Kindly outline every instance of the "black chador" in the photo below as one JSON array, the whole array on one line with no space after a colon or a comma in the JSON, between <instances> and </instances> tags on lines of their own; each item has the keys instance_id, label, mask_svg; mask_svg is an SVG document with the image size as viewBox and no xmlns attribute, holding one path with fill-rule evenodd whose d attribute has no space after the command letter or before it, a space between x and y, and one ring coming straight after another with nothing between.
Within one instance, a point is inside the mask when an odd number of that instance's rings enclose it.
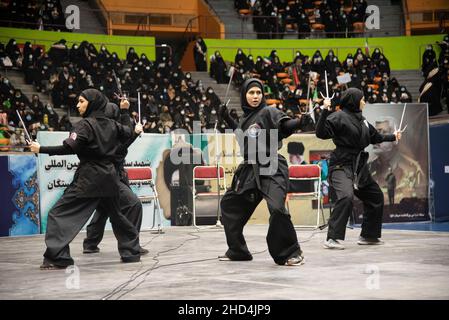
<instances>
[{"instance_id":1,"label":"black chador","mask_svg":"<svg viewBox=\"0 0 449 320\"><path fill-rule=\"evenodd\" d=\"M132 137L123 141L117 151L114 162L119 175L120 212L134 225L138 232L140 232L142 220L142 206L141 202L134 192L130 188L126 171L124 167L125 158L128 152L128 148L135 140L139 136L134 132ZM98 245L102 240L108 215L106 208L100 204L86 229L87 233L83 243L84 253L92 253L99 252ZM120 112L118 106L113 103L107 103L105 115L113 120L119 120L122 125L131 126L131 121L128 110L125 109ZM140 253L144 254L148 253L147 249L140 248Z\"/></svg>"},{"instance_id":2,"label":"black chador","mask_svg":"<svg viewBox=\"0 0 449 320\"><path fill-rule=\"evenodd\" d=\"M72 182L66 189L62 197L58 200L49 213L45 240L47 248L44 254L44 262L41 269L63 268L75 264L70 254L69 244L79 232L88 220L96 208L101 205L108 212L115 235L118 241L118 249L123 262L136 262L140 260L138 232L134 226L119 211L119 183L114 161L120 138L129 138L132 134L131 129L106 117L104 113L107 102L106 97L96 89L87 89L80 94L78 108L83 117L76 125L68 138L64 141L62 146L50 147L40 147L39 152L53 155L76 154L80 161Z\"/></svg>"},{"instance_id":3,"label":"black chador","mask_svg":"<svg viewBox=\"0 0 449 320\"><path fill-rule=\"evenodd\" d=\"M372 178L367 165L368 153L363 150L370 144L376 144L385 141L396 141L395 134L381 135L362 115L362 109L364 105L363 91L355 88L351 88L343 92L341 100L342 111L336 112L329 115L329 111L324 108L316 127L316 137L323 139L332 139L337 148L331 154L329 162L329 183L335 191L336 201L329 220L329 226L325 248L345 249L337 240L344 240L347 221L353 209L353 196L355 195L364 203L364 211L360 244L379 244L380 240L384 200L383 194L377 183Z\"/></svg>"},{"instance_id":4,"label":"black chador","mask_svg":"<svg viewBox=\"0 0 449 320\"><path fill-rule=\"evenodd\" d=\"M262 199L266 199L270 215L267 239L269 253L278 265L298 265L303 263L302 253L291 218L285 207L285 201L288 188L288 167L286 159L277 153L282 144L282 139L290 135L300 127L300 119L291 119L278 109L266 106L263 96L263 85L258 79L249 79L242 85L241 94L241 100L244 116L238 124L231 120L226 110L224 114L225 119L236 130L236 134L244 160L239 166L233 178L232 184L223 197L221 204L222 220L225 230L228 247L226 254L219 259L224 260L252 260L252 256L247 247L243 234L243 228Z\"/></svg>"}]
</instances>

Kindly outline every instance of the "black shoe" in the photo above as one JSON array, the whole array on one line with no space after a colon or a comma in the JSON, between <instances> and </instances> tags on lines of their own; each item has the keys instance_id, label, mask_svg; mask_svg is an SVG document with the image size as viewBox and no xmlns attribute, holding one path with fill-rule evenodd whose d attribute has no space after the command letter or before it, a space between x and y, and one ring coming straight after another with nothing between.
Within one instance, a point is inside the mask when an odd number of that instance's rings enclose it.
<instances>
[{"instance_id":1,"label":"black shoe","mask_svg":"<svg viewBox=\"0 0 449 320\"><path fill-rule=\"evenodd\" d=\"M140 255L138 256L122 257L121 256L121 261L124 263L132 263L139 262L140 260Z\"/></svg>"},{"instance_id":2,"label":"black shoe","mask_svg":"<svg viewBox=\"0 0 449 320\"><path fill-rule=\"evenodd\" d=\"M146 249L142 247L140 247L140 251L139 249L140 255L145 255L149 253L149 250Z\"/></svg>"},{"instance_id":3,"label":"black shoe","mask_svg":"<svg viewBox=\"0 0 449 320\"><path fill-rule=\"evenodd\" d=\"M57 270L66 269L68 266L55 265L55 264L47 262L42 262L44 263L40 265L40 270Z\"/></svg>"},{"instance_id":4,"label":"black shoe","mask_svg":"<svg viewBox=\"0 0 449 320\"><path fill-rule=\"evenodd\" d=\"M218 257L219 261L251 261L253 259L252 255L246 256L242 256L230 257L226 254L223 255Z\"/></svg>"},{"instance_id":5,"label":"black shoe","mask_svg":"<svg viewBox=\"0 0 449 320\"><path fill-rule=\"evenodd\" d=\"M97 247L93 248L87 248L83 249L83 254L89 254L101 252L99 251L101 250Z\"/></svg>"}]
</instances>

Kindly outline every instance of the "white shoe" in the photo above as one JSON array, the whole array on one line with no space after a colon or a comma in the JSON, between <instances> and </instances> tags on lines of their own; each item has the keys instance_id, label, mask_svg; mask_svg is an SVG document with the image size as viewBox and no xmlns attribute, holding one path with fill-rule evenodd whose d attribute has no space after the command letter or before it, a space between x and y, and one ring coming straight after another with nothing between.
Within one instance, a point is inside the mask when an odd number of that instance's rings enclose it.
<instances>
[{"instance_id":1,"label":"white shoe","mask_svg":"<svg viewBox=\"0 0 449 320\"><path fill-rule=\"evenodd\" d=\"M343 250L345 249L344 245L339 242L338 240L330 239L326 241L325 241L323 245L324 248L329 249Z\"/></svg>"},{"instance_id":2,"label":"white shoe","mask_svg":"<svg viewBox=\"0 0 449 320\"><path fill-rule=\"evenodd\" d=\"M287 266L299 266L304 264L305 262L305 260L303 256L302 255L298 255L293 257L292 257L287 260L285 264Z\"/></svg>"},{"instance_id":3,"label":"white shoe","mask_svg":"<svg viewBox=\"0 0 449 320\"><path fill-rule=\"evenodd\" d=\"M360 245L383 245L384 243L383 241L377 238L369 238L359 237L359 239L357 243Z\"/></svg>"}]
</instances>

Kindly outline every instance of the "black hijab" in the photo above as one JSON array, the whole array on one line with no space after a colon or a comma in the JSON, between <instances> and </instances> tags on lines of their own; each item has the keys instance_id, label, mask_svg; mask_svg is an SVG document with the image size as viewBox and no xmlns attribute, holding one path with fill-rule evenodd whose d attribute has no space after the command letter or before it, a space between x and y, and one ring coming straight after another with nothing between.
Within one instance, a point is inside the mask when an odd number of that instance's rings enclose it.
<instances>
[{"instance_id":1,"label":"black hijab","mask_svg":"<svg viewBox=\"0 0 449 320\"><path fill-rule=\"evenodd\" d=\"M355 113L361 113L360 106L360 102L364 96L363 92L359 89L355 88L349 88L342 93L341 98L341 105L343 109L345 109L350 112Z\"/></svg>"},{"instance_id":2,"label":"black hijab","mask_svg":"<svg viewBox=\"0 0 449 320\"><path fill-rule=\"evenodd\" d=\"M108 100L101 92L96 89L87 89L83 91L82 91L80 95L88 101L88 106L86 111L83 115L83 118L89 117L104 116L104 114Z\"/></svg>"},{"instance_id":3,"label":"black hijab","mask_svg":"<svg viewBox=\"0 0 449 320\"><path fill-rule=\"evenodd\" d=\"M118 106L114 103L110 102L109 101L106 105L104 112L104 115L108 118L118 121L120 117L120 110Z\"/></svg>"},{"instance_id":4,"label":"black hijab","mask_svg":"<svg viewBox=\"0 0 449 320\"><path fill-rule=\"evenodd\" d=\"M244 113L245 117L252 113L252 112L257 111L267 106L265 101L263 85L261 81L255 78L251 78L246 80L243 84L241 88L241 101L242 109ZM262 93L262 99L258 107L255 108L250 106L247 101L246 94L251 88L256 86L261 89Z\"/></svg>"}]
</instances>

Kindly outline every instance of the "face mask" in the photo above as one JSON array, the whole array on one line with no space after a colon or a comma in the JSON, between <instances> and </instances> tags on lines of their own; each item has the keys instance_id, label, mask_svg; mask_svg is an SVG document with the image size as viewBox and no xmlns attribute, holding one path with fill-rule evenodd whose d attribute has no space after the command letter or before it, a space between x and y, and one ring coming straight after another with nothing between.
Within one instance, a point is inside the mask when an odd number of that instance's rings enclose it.
<instances>
[{"instance_id":1,"label":"face mask","mask_svg":"<svg viewBox=\"0 0 449 320\"><path fill-rule=\"evenodd\" d=\"M185 111L183 109L180 113L182 114L180 115L184 115L185 113Z\"/></svg>"},{"instance_id":2,"label":"face mask","mask_svg":"<svg viewBox=\"0 0 449 320\"><path fill-rule=\"evenodd\" d=\"M191 77L190 74L186 75L187 80L188 79L192 78Z\"/></svg>"},{"instance_id":3,"label":"face mask","mask_svg":"<svg viewBox=\"0 0 449 320\"><path fill-rule=\"evenodd\" d=\"M68 87L69 89L73 89L73 85L69 85Z\"/></svg>"},{"instance_id":4,"label":"face mask","mask_svg":"<svg viewBox=\"0 0 449 320\"><path fill-rule=\"evenodd\" d=\"M216 114L216 110L214 108L211 112L212 114Z\"/></svg>"},{"instance_id":5,"label":"face mask","mask_svg":"<svg viewBox=\"0 0 449 320\"><path fill-rule=\"evenodd\" d=\"M147 95L143 95L143 97L142 95L143 99L147 99Z\"/></svg>"},{"instance_id":6,"label":"face mask","mask_svg":"<svg viewBox=\"0 0 449 320\"><path fill-rule=\"evenodd\" d=\"M27 120L30 121L31 121L32 118L31 115L28 114L26 117Z\"/></svg>"}]
</instances>

